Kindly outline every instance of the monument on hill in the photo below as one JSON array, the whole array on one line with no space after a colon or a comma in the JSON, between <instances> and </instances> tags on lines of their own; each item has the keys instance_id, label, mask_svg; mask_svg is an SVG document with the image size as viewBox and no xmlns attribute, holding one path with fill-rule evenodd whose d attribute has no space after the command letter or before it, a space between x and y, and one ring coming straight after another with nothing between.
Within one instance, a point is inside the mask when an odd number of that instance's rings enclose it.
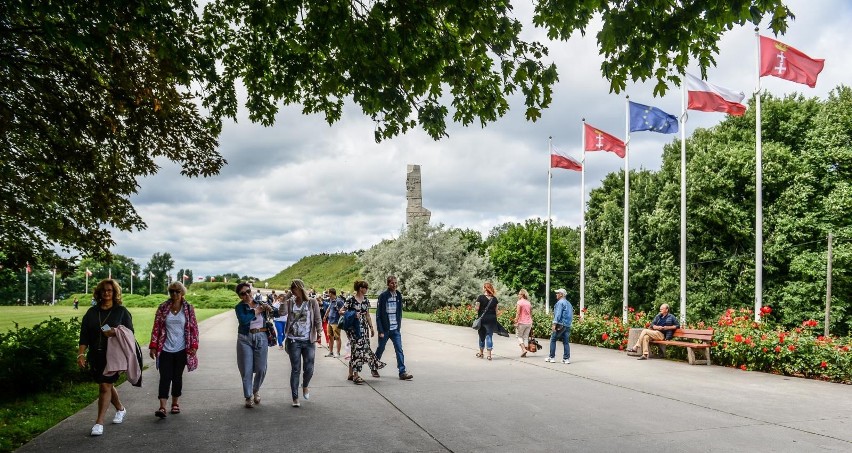
<instances>
[{"instance_id":1,"label":"monument on hill","mask_svg":"<svg viewBox=\"0 0 852 453\"><path fill-rule=\"evenodd\" d=\"M419 165L407 165L407 171L406 186L407 196L406 225L410 225L417 222L429 223L431 215L430 211L422 206L422 194L421 173Z\"/></svg>"}]
</instances>

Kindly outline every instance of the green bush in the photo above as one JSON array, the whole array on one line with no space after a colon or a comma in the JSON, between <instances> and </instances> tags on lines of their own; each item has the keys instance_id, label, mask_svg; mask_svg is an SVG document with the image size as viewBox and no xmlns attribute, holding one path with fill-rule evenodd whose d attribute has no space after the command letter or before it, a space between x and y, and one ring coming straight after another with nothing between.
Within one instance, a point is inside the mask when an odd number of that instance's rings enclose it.
<instances>
[{"instance_id":1,"label":"green bush","mask_svg":"<svg viewBox=\"0 0 852 453\"><path fill-rule=\"evenodd\" d=\"M201 290L213 290L222 289L227 290L234 294L238 282L223 282L215 281L213 282L203 282L193 283L187 287L188 292L196 291Z\"/></svg>"},{"instance_id":2,"label":"green bush","mask_svg":"<svg viewBox=\"0 0 852 453\"><path fill-rule=\"evenodd\" d=\"M39 391L56 389L69 380L84 380L86 376L85 372L81 372L76 364L76 353L79 341L80 323L77 317L67 321L52 317L30 328L22 328L18 327L0 335L0 394L4 398L29 394Z\"/></svg>"}]
</instances>

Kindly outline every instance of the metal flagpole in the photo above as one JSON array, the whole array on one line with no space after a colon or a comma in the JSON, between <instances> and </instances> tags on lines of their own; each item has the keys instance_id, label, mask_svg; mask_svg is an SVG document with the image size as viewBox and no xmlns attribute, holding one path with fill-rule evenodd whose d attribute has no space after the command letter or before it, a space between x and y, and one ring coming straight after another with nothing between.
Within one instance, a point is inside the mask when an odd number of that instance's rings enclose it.
<instances>
[{"instance_id":1,"label":"metal flagpole","mask_svg":"<svg viewBox=\"0 0 852 453\"><path fill-rule=\"evenodd\" d=\"M629 238L629 149L630 134L629 96L626 96L626 133L624 167L624 181L625 185L624 198L624 220L623 245L623 324L627 324L628 304L628 280Z\"/></svg>"},{"instance_id":2,"label":"metal flagpole","mask_svg":"<svg viewBox=\"0 0 852 453\"><path fill-rule=\"evenodd\" d=\"M25 306L28 306L28 278L30 270L30 267L27 260L26 264L25 273Z\"/></svg>"},{"instance_id":3,"label":"metal flagpole","mask_svg":"<svg viewBox=\"0 0 852 453\"><path fill-rule=\"evenodd\" d=\"M550 155L552 155L552 135L548 142L548 148L549 152L548 157L548 182L547 205L548 216L547 223L546 252L546 284L544 300L546 313L549 313L550 276L551 262L551 211L551 172Z\"/></svg>"},{"instance_id":4,"label":"metal flagpole","mask_svg":"<svg viewBox=\"0 0 852 453\"><path fill-rule=\"evenodd\" d=\"M585 298L585 226L586 222L585 217L586 212L585 205L585 159L586 155L585 150L585 120L583 117L581 129L581 147L582 151L581 170L581 232L580 259L580 319L584 318Z\"/></svg>"},{"instance_id":5,"label":"metal flagpole","mask_svg":"<svg viewBox=\"0 0 852 453\"><path fill-rule=\"evenodd\" d=\"M686 210L686 186L687 182L686 177L686 146L685 141L686 139L685 128L687 117L686 84L681 83L682 95L681 136L681 160L680 177L681 181L680 200L681 204L680 223L680 308L680 321L681 325L685 325L686 321L686 274L686 257L687 249L686 245L687 235Z\"/></svg>"},{"instance_id":6,"label":"metal flagpole","mask_svg":"<svg viewBox=\"0 0 852 453\"><path fill-rule=\"evenodd\" d=\"M56 299L55 295L56 279L56 268L54 267L52 271L53 275L52 282L52 300L51 305L55 305L55 301Z\"/></svg>"},{"instance_id":7,"label":"metal flagpole","mask_svg":"<svg viewBox=\"0 0 852 453\"><path fill-rule=\"evenodd\" d=\"M153 275L149 270L149 296L151 295L152 291L152 279Z\"/></svg>"},{"instance_id":8,"label":"metal flagpole","mask_svg":"<svg viewBox=\"0 0 852 453\"><path fill-rule=\"evenodd\" d=\"M761 58L760 49L759 27L755 27L755 33L757 52L756 77L756 90L755 92L756 102L756 207L755 242L755 295L754 314L755 322L760 322L760 311L762 307L762 279L763 237L762 230L763 222L762 199L762 145L761 114L760 62Z\"/></svg>"},{"instance_id":9,"label":"metal flagpole","mask_svg":"<svg viewBox=\"0 0 852 453\"><path fill-rule=\"evenodd\" d=\"M88 284L89 274L89 270L90 269L86 268L85 277L85 293L88 294Z\"/></svg>"},{"instance_id":10,"label":"metal flagpole","mask_svg":"<svg viewBox=\"0 0 852 453\"><path fill-rule=\"evenodd\" d=\"M133 281L134 273L131 268L130 275L130 294L133 294Z\"/></svg>"}]
</instances>

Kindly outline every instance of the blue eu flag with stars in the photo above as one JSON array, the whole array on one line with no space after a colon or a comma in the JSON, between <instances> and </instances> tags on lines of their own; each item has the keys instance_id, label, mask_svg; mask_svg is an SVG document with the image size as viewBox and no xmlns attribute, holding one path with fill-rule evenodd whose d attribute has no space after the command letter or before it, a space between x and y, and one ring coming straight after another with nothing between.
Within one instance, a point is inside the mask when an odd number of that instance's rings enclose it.
<instances>
[{"instance_id":1,"label":"blue eu flag with stars","mask_svg":"<svg viewBox=\"0 0 852 453\"><path fill-rule=\"evenodd\" d=\"M657 108L629 101L630 127L630 131L651 131L666 134L676 133L679 131L678 120L675 116L667 113Z\"/></svg>"}]
</instances>

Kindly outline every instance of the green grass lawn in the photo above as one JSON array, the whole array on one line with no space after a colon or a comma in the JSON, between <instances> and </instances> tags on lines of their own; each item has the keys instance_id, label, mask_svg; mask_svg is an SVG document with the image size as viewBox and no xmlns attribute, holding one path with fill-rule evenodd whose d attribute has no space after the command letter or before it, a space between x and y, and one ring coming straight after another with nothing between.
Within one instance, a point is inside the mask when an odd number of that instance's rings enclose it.
<instances>
[{"instance_id":1,"label":"green grass lawn","mask_svg":"<svg viewBox=\"0 0 852 453\"><path fill-rule=\"evenodd\" d=\"M15 327L16 323L20 327L31 327L52 317L68 320L74 317L82 318L88 307L74 310L71 306L34 306L24 307L16 306L12 307L0 306L0 332L5 332ZM150 308L128 307L133 319L135 337L144 350L148 345L156 308ZM210 317L228 310L229 309L204 309L196 308L196 316L199 322Z\"/></svg>"}]
</instances>

